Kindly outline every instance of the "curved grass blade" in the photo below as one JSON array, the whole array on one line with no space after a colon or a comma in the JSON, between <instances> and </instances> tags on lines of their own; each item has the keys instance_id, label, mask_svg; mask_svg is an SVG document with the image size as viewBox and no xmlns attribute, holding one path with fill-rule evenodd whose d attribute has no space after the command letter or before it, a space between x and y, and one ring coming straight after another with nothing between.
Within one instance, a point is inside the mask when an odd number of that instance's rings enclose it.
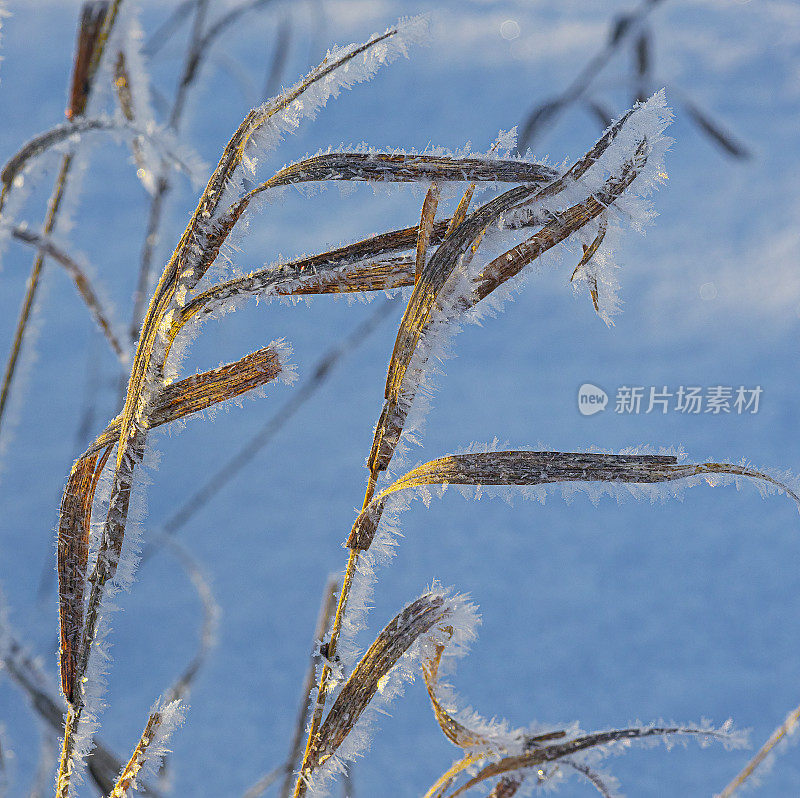
<instances>
[{"instance_id":1,"label":"curved grass blade","mask_svg":"<svg viewBox=\"0 0 800 798\"><path fill-rule=\"evenodd\" d=\"M122 346L113 329L108 312L104 310L95 290L84 270L76 260L46 237L21 227L16 227L13 232L13 236L18 240L36 247L40 252L48 255L66 270L73 280L78 291L92 316L117 357L123 364L127 363L128 353Z\"/></svg>"},{"instance_id":2,"label":"curved grass blade","mask_svg":"<svg viewBox=\"0 0 800 798\"><path fill-rule=\"evenodd\" d=\"M61 685L63 694L69 703L75 702L79 660L84 624L84 598L86 583L92 505L99 478L114 445L109 443L96 448L91 454L85 455L76 462L69 477L63 496L60 510L57 551L57 566L59 585L60 655Z\"/></svg>"},{"instance_id":3,"label":"curved grass blade","mask_svg":"<svg viewBox=\"0 0 800 798\"><path fill-rule=\"evenodd\" d=\"M378 422L368 463L372 478L387 468L398 442L419 381L413 372L406 378L412 357L432 318L436 313L440 297L444 293L450 277L457 269L461 258L490 225L496 222L503 214L520 205L556 195L587 171L610 145L634 110L630 110L598 140L591 150L564 174L541 189L536 185L519 186L504 193L477 209L444 240L426 266L412 293L397 336L387 375L384 406ZM489 273L482 281L488 290L494 275ZM502 272L499 268L495 287L500 284Z\"/></svg>"},{"instance_id":4,"label":"curved grass blade","mask_svg":"<svg viewBox=\"0 0 800 798\"><path fill-rule=\"evenodd\" d=\"M386 291L414 284L415 259L405 256L375 260L367 259L361 262L345 262L336 258L336 252L332 252L332 260L327 264L322 256L315 256L279 266L267 268L215 286L187 303L174 323L170 332L170 338L173 342L181 330L190 320L203 318L230 307L240 297L265 295L280 297L377 291Z\"/></svg>"},{"instance_id":5,"label":"curved grass blade","mask_svg":"<svg viewBox=\"0 0 800 798\"><path fill-rule=\"evenodd\" d=\"M265 347L234 362L209 371L194 375L165 387L156 401L148 419L149 428L155 428L181 419L190 414L202 411L222 401L227 401L272 381L280 376L284 368L279 354L272 347ZM121 416L117 416L95 440L84 455L86 457L118 441Z\"/></svg>"},{"instance_id":6,"label":"curved grass blade","mask_svg":"<svg viewBox=\"0 0 800 798\"><path fill-rule=\"evenodd\" d=\"M295 790L295 796L303 795L315 770L331 758L351 731L379 689L381 683L402 656L416 640L449 615L450 609L443 595L437 594L426 594L407 606L387 625L364 655L341 690L316 735L310 739Z\"/></svg>"},{"instance_id":7,"label":"curved grass blade","mask_svg":"<svg viewBox=\"0 0 800 798\"><path fill-rule=\"evenodd\" d=\"M379 492L357 517L346 544L350 548L358 551L370 548L388 497L396 492L428 485L503 485L522 486L575 481L600 482L621 482L647 484L673 481L703 474L723 474L746 477L772 485L800 505L800 497L791 488L772 477L756 470L734 464L716 463L680 463L675 456L522 451L500 451L494 452L452 455L428 462L410 471Z\"/></svg>"},{"instance_id":8,"label":"curved grass blade","mask_svg":"<svg viewBox=\"0 0 800 798\"><path fill-rule=\"evenodd\" d=\"M58 568L60 605L62 690L69 703L77 703L76 684L79 670L78 666L84 631L84 606L91 510L98 479L118 438L121 418L117 417L95 441L73 467L65 490L60 513L58 543ZM280 357L273 348L265 347L231 364L187 378L164 389L150 418L153 427L166 424L235 397L273 380L280 375L283 368Z\"/></svg>"},{"instance_id":9,"label":"curved grass blade","mask_svg":"<svg viewBox=\"0 0 800 798\"><path fill-rule=\"evenodd\" d=\"M248 202L258 194L277 187L317 181L355 181L418 182L427 180L445 182L501 182L542 184L556 178L557 172L550 167L526 161L471 157L467 158L453 158L420 154L372 153L358 153L340 152L315 156L286 167L245 195L239 203Z\"/></svg>"},{"instance_id":10,"label":"curved grass blade","mask_svg":"<svg viewBox=\"0 0 800 798\"><path fill-rule=\"evenodd\" d=\"M469 729L453 717L444 707L438 697L436 690L439 679L439 669L442 657L446 648L445 642L436 645L435 655L427 661L422 663L422 671L427 690L437 722L445 736L453 743L459 747L469 750L480 748L484 755L490 751L496 749L496 743L488 737L475 731ZM448 637L453 635L453 627L444 627L443 630Z\"/></svg>"},{"instance_id":11,"label":"curved grass blade","mask_svg":"<svg viewBox=\"0 0 800 798\"><path fill-rule=\"evenodd\" d=\"M692 735L723 740L731 736L724 730L720 731L695 727L671 726L667 727L637 727L599 732L578 737L565 742L533 749L523 754L506 757L481 769L479 773L446 797L456 798L487 779L530 768L537 768L548 762L554 762L592 748L618 742L675 735Z\"/></svg>"}]
</instances>

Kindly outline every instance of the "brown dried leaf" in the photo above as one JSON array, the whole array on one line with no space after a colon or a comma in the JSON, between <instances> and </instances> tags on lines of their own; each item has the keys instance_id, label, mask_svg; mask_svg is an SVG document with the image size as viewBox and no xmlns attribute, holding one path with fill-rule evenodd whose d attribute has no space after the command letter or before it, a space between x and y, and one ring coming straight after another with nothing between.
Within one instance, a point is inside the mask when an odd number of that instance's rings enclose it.
<instances>
[{"instance_id":1,"label":"brown dried leaf","mask_svg":"<svg viewBox=\"0 0 800 798\"><path fill-rule=\"evenodd\" d=\"M529 768L537 768L544 763L557 761L587 749L615 742L676 734L686 734L713 737L724 737L722 733L706 729L679 727L646 727L619 729L586 735L558 744L534 748L530 751L519 755L506 757L481 769L478 774L449 795L448 798L454 798L465 793L481 782L504 774Z\"/></svg>"},{"instance_id":2,"label":"brown dried leaf","mask_svg":"<svg viewBox=\"0 0 800 798\"><path fill-rule=\"evenodd\" d=\"M426 257L431 235L433 229L440 193L438 185L434 182L429 188L423 203L418 231L415 260L415 270L414 285L418 282L426 261Z\"/></svg>"},{"instance_id":3,"label":"brown dried leaf","mask_svg":"<svg viewBox=\"0 0 800 798\"><path fill-rule=\"evenodd\" d=\"M146 761L148 748L162 721L161 713L155 711L149 715L147 723L138 743L130 759L121 773L108 798L124 798L131 789L136 789L136 777Z\"/></svg>"},{"instance_id":4,"label":"brown dried leaf","mask_svg":"<svg viewBox=\"0 0 800 798\"><path fill-rule=\"evenodd\" d=\"M68 702L74 703L78 662L83 630L84 604L92 504L98 480L113 447L113 443L108 443L104 446L96 447L91 454L85 455L75 463L69 477L61 503L57 551L57 568L59 583L60 655L61 684L64 695Z\"/></svg>"},{"instance_id":5,"label":"brown dried leaf","mask_svg":"<svg viewBox=\"0 0 800 798\"><path fill-rule=\"evenodd\" d=\"M150 429L179 420L188 415L208 408L220 402L232 399L277 378L282 370L281 360L273 348L265 347L247 355L239 360L209 371L194 375L167 386L162 391L149 417ZM118 441L121 417L117 416L95 440L87 451L84 457Z\"/></svg>"},{"instance_id":6,"label":"brown dried leaf","mask_svg":"<svg viewBox=\"0 0 800 798\"><path fill-rule=\"evenodd\" d=\"M788 486L771 476L751 468L734 464L710 462L702 463L679 463L676 457L669 455L579 453L540 451L498 451L494 452L452 455L427 462L404 475L378 493L356 518L346 544L352 550L365 550L370 547L388 497L398 491L428 485L507 485L524 486L572 481L617 482L648 484L673 481L701 474L722 474L745 477L769 484L789 497L800 507L800 497Z\"/></svg>"},{"instance_id":7,"label":"brown dried leaf","mask_svg":"<svg viewBox=\"0 0 800 798\"><path fill-rule=\"evenodd\" d=\"M342 152L315 156L284 168L269 180L250 191L240 202L248 202L258 194L279 186L318 181L360 181L415 182L426 181L453 182L488 181L542 184L553 180L558 173L550 167L525 161L488 158L453 158L416 154L372 153L354 153Z\"/></svg>"},{"instance_id":8,"label":"brown dried leaf","mask_svg":"<svg viewBox=\"0 0 800 798\"><path fill-rule=\"evenodd\" d=\"M79 653L84 629L84 596L91 512L97 481L118 438L121 418L117 416L73 467L62 500L59 524L58 547L58 567L60 604L62 689L68 701L74 702ZM236 362L190 377L168 386L164 389L150 417L151 426L156 427L179 419L245 393L276 378L282 370L280 359L274 349L267 347L250 354Z\"/></svg>"},{"instance_id":9,"label":"brown dried leaf","mask_svg":"<svg viewBox=\"0 0 800 798\"><path fill-rule=\"evenodd\" d=\"M378 494L356 519L346 545L352 549L365 550L370 547L388 497L395 492L424 485L513 485L522 486L567 481L591 481L649 483L671 480L691 475L701 466L678 464L676 457L656 455L624 455L521 451L502 451L484 453L453 455L428 462L408 472Z\"/></svg>"},{"instance_id":10,"label":"brown dried leaf","mask_svg":"<svg viewBox=\"0 0 800 798\"><path fill-rule=\"evenodd\" d=\"M585 200L556 215L553 220L533 236L489 262L477 279L472 304L476 303L487 296L517 274L526 266L542 254L563 241L570 235L607 210L607 206L614 202L634 180L646 161L647 142L642 140L633 159L625 164L621 175L609 179L602 189Z\"/></svg>"},{"instance_id":11,"label":"brown dried leaf","mask_svg":"<svg viewBox=\"0 0 800 798\"><path fill-rule=\"evenodd\" d=\"M84 113L90 90L91 76L91 69L93 58L109 8L109 0L96 0L85 3L82 8L80 24L78 32L71 84L69 95L69 105L65 113L68 119L72 120Z\"/></svg>"},{"instance_id":12,"label":"brown dried leaf","mask_svg":"<svg viewBox=\"0 0 800 798\"><path fill-rule=\"evenodd\" d=\"M446 237L426 266L412 293L398 333L389 366L385 391L385 402L378 422L368 463L371 475L387 469L403 429L407 413L417 387L415 378L406 383L405 377L412 357L435 311L439 297L464 254L473 246L487 228L506 212L525 202L556 195L574 180L581 177L609 146L633 111L629 110L604 134L585 156L577 162L563 175L541 189L536 186L519 186L500 195L472 213ZM501 284L529 261L523 257L514 257L505 265L494 263L492 270L483 274L477 290L484 289L481 299ZM581 215L576 213L572 221L576 229L591 217L584 212L585 221L581 222ZM545 230L547 237L562 231ZM541 242L539 252L549 248ZM531 260L537 256L531 246Z\"/></svg>"},{"instance_id":13,"label":"brown dried leaf","mask_svg":"<svg viewBox=\"0 0 800 798\"><path fill-rule=\"evenodd\" d=\"M358 664L342 689L321 726L306 757L306 774L310 774L333 755L350 732L378 690L381 681L416 640L449 615L449 609L442 595L426 594L407 606L386 626Z\"/></svg>"}]
</instances>

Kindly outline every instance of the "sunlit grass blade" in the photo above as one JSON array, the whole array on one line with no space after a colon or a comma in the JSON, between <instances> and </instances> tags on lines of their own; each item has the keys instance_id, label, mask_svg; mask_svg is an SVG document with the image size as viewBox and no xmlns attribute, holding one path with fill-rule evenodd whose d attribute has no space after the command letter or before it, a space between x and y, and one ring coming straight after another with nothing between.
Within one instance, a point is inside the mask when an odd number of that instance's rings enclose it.
<instances>
[{"instance_id":1,"label":"sunlit grass blade","mask_svg":"<svg viewBox=\"0 0 800 798\"><path fill-rule=\"evenodd\" d=\"M705 740L731 741L731 735L727 728L719 729L676 725L668 726L636 727L599 732L580 736L561 743L539 747L522 754L505 757L482 768L477 774L455 790L448 794L446 798L456 798L484 781L495 778L504 774L532 768L538 769L546 763L555 762L589 749L612 744L656 737L683 736L695 736Z\"/></svg>"},{"instance_id":2,"label":"sunlit grass blade","mask_svg":"<svg viewBox=\"0 0 800 798\"><path fill-rule=\"evenodd\" d=\"M167 751L166 744L172 732L183 720L184 710L179 700L169 703L159 702L149 715L148 720L130 759L121 772L108 798L125 798L133 791L138 791L137 778L145 766L154 771L156 765Z\"/></svg>"},{"instance_id":3,"label":"sunlit grass blade","mask_svg":"<svg viewBox=\"0 0 800 798\"><path fill-rule=\"evenodd\" d=\"M755 755L742 770L725 788L716 798L729 798L738 792L739 788L744 787L755 771L773 751L777 745L789 735L795 734L800 723L800 705L788 714L783 723L777 727Z\"/></svg>"},{"instance_id":4,"label":"sunlit grass blade","mask_svg":"<svg viewBox=\"0 0 800 798\"><path fill-rule=\"evenodd\" d=\"M419 637L448 616L450 610L444 596L435 594L426 594L409 605L387 625L364 655L341 690L316 734L310 737L295 789L295 796L303 795L315 770L325 764L334 754L354 728L360 717L378 691L382 682L403 655Z\"/></svg>"},{"instance_id":5,"label":"sunlit grass blade","mask_svg":"<svg viewBox=\"0 0 800 798\"><path fill-rule=\"evenodd\" d=\"M238 361L188 377L163 388L155 402L148 418L149 429L177 421L193 413L200 412L224 401L228 401L275 380L283 373L286 366L278 352L269 346L249 354ZM117 416L95 440L86 452L85 457L117 442L121 423L121 416Z\"/></svg>"},{"instance_id":6,"label":"sunlit grass blade","mask_svg":"<svg viewBox=\"0 0 800 798\"><path fill-rule=\"evenodd\" d=\"M519 186L504 193L477 209L450 233L427 264L411 296L398 333L387 373L384 407L378 422L368 463L369 470L373 476L387 468L402 433L407 413L417 389L417 374L409 375L409 384L405 384L409 365L423 335L436 311L440 297L463 256L490 225L495 223L505 213L529 201L555 196L580 177L597 161L614 140L633 111L633 109L621 117L584 156L562 175L542 188L535 184Z\"/></svg>"},{"instance_id":7,"label":"sunlit grass blade","mask_svg":"<svg viewBox=\"0 0 800 798\"><path fill-rule=\"evenodd\" d=\"M364 153L338 152L315 156L284 168L269 180L254 188L242 198L242 202L248 202L258 194L280 186L319 181L353 181L418 182L427 180L445 182L500 182L545 184L559 174L553 168L527 161L472 157L454 158L421 154Z\"/></svg>"},{"instance_id":8,"label":"sunlit grass blade","mask_svg":"<svg viewBox=\"0 0 800 798\"><path fill-rule=\"evenodd\" d=\"M773 486L790 498L800 507L800 497L786 484L763 472L741 465L711 462L702 463L680 462L676 456L522 451L497 451L491 452L452 455L427 462L402 476L375 495L368 506L363 509L356 519L347 542L349 549L366 550L371 545L388 497L396 492L428 485L506 485L520 487L561 482L614 482L648 484L673 481L706 474L742 476Z\"/></svg>"},{"instance_id":9,"label":"sunlit grass blade","mask_svg":"<svg viewBox=\"0 0 800 798\"><path fill-rule=\"evenodd\" d=\"M414 283L418 282L426 261L427 252L438 206L440 190L435 182L430 185L423 203L419 225L415 256Z\"/></svg>"}]
</instances>

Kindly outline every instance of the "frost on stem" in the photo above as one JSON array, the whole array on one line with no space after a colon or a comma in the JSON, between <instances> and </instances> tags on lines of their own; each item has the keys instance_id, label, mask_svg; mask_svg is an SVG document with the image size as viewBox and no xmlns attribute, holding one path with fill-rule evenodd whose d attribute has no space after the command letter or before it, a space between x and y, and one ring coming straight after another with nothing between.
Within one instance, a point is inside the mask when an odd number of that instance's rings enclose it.
<instances>
[{"instance_id":1,"label":"frost on stem","mask_svg":"<svg viewBox=\"0 0 800 798\"><path fill-rule=\"evenodd\" d=\"M309 794L317 797L327 794L327 786L336 775L345 771L346 763L361 755L368 745L377 714L403 690L405 684L413 679L419 667L433 655L439 646L446 645L460 649L475 637L475 628L479 622L475 607L464 596L455 595L435 584L432 588L398 614L384 629L358 663L345 683L340 688L307 756L303 778Z\"/></svg>"},{"instance_id":2,"label":"frost on stem","mask_svg":"<svg viewBox=\"0 0 800 798\"><path fill-rule=\"evenodd\" d=\"M594 504L605 494L621 501L628 497L662 502L671 497L681 498L683 488L701 484L716 485L732 484L739 488L746 483L756 486L762 495L778 492L787 496L800 508L800 483L791 473L752 468L747 462L725 463L711 460L692 462L681 452L640 447L625 449L618 453L537 451L523 449L498 450L496 440L488 445L473 444L465 451L421 464L378 491L356 518L346 544L348 548L359 553L337 650L346 668L357 658L356 636L366 625L366 618L378 567L392 559L400 529L400 515L415 498L421 498L427 505L434 494L440 496L451 485L469 499L479 498L484 494L509 500L514 494L543 502L548 492L559 492L568 502L577 492L585 492Z\"/></svg>"},{"instance_id":3,"label":"frost on stem","mask_svg":"<svg viewBox=\"0 0 800 798\"><path fill-rule=\"evenodd\" d=\"M482 766L478 772L458 787L453 789L453 782L461 775L471 775L470 769L481 761L469 756L454 764L426 793L425 798L456 798L480 785L485 789L486 782L496 782L495 790L490 795L496 798L518 795L520 788L527 780L532 788L543 783L552 788L571 772L577 772L586 778L605 795L614 795L606 785L613 785L613 781L596 771L596 764L610 754L621 752L635 743L648 745L661 741L670 749L675 742L685 742L694 737L703 748L713 742L720 742L728 749L744 747L747 743L745 734L735 731L730 720L717 727L706 719L697 724L683 724L659 722L584 734L575 726L567 730L542 734L537 731L523 734L522 752L497 758Z\"/></svg>"},{"instance_id":4,"label":"frost on stem","mask_svg":"<svg viewBox=\"0 0 800 798\"><path fill-rule=\"evenodd\" d=\"M140 140L155 148L161 157L178 170L186 174L194 182L206 171L205 165L195 153L166 129L142 125L138 122L131 122L104 115L97 115L58 125L32 138L4 164L0 177L4 193L22 186L21 176L27 166L45 153L52 150L63 153L75 152L78 147L97 133L110 133L119 139Z\"/></svg>"},{"instance_id":5,"label":"frost on stem","mask_svg":"<svg viewBox=\"0 0 800 798\"><path fill-rule=\"evenodd\" d=\"M161 698L151 709L147 723L128 763L122 770L108 798L122 798L137 788L137 779L140 775L145 778L156 778L163 758L170 751L167 747L170 736L177 727L183 723L185 716L185 708L179 700L167 703Z\"/></svg>"},{"instance_id":6,"label":"frost on stem","mask_svg":"<svg viewBox=\"0 0 800 798\"><path fill-rule=\"evenodd\" d=\"M127 122L136 124L144 130L153 133L158 129L151 100L150 81L142 53L143 33L139 21L139 9L137 3L125 2L120 10L117 22L109 40L107 51L101 67L103 78L100 82L100 88L114 87L121 114ZM147 191L152 195L157 191L158 176L166 165L151 141L143 137L135 137L129 142L137 168L137 176ZM192 175L195 182L199 174Z\"/></svg>"},{"instance_id":7,"label":"frost on stem","mask_svg":"<svg viewBox=\"0 0 800 798\"><path fill-rule=\"evenodd\" d=\"M449 355L448 343L463 321L478 321L489 312L494 312L519 285L529 266L590 224L584 236L598 237L598 225L613 226L618 218L628 219L638 228L651 216L646 198L665 177L662 160L671 141L662 134L672 117L662 90L645 103L639 104L613 123L587 155L545 186L525 185L506 191L471 213L447 236L427 263L411 297L397 337L387 377L384 406L377 427L368 465L374 475L386 470L397 449L405 451L404 443L420 432L427 403L432 392L436 363ZM613 308L614 273L607 268L588 272L588 262L583 266L597 295L599 312L608 316ZM539 231L508 249L519 233L534 225ZM594 253L607 265L607 253L599 241Z\"/></svg>"}]
</instances>

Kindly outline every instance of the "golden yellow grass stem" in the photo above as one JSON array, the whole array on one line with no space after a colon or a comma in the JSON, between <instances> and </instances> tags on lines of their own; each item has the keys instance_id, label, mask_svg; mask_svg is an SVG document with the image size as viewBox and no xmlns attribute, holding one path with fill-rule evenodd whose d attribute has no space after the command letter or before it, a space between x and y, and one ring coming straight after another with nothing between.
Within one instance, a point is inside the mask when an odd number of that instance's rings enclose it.
<instances>
[{"instance_id":1,"label":"golden yellow grass stem","mask_svg":"<svg viewBox=\"0 0 800 798\"><path fill-rule=\"evenodd\" d=\"M302 704L298 715L289 756L285 765L286 774L280 792L280 798L287 798L291 795L294 776L294 768L300 757L303 744L303 736L306 724L306 720L310 706L315 673L315 660L311 658L301 693L302 697ZM327 583L322 603L319 611L314 638L315 642L322 640L330 624L339 585L337 579L331 578Z\"/></svg>"},{"instance_id":2,"label":"golden yellow grass stem","mask_svg":"<svg viewBox=\"0 0 800 798\"><path fill-rule=\"evenodd\" d=\"M131 788L135 789L136 777L146 761L147 751L162 720L162 715L158 712L152 712L149 717L147 723L138 743L130 759L120 775L108 798L124 798Z\"/></svg>"},{"instance_id":3,"label":"golden yellow grass stem","mask_svg":"<svg viewBox=\"0 0 800 798\"><path fill-rule=\"evenodd\" d=\"M455 777L474 764L480 762L483 757L479 755L470 755L456 762L444 773L439 778L428 790L425 794L423 798L440 798L450 785Z\"/></svg>"},{"instance_id":4,"label":"golden yellow grass stem","mask_svg":"<svg viewBox=\"0 0 800 798\"><path fill-rule=\"evenodd\" d=\"M327 662L323 668L320 678L320 682L307 738L303 760L295 785L294 798L299 798L304 795L307 787L307 774L308 761L319 730L330 684L331 667ZM332 660L335 656L338 639L351 588L356 571L359 555L358 551L351 549L349 555L335 616L328 645L328 659ZM368 483L362 507L362 511L370 504L377 484L377 475L373 470L369 476Z\"/></svg>"},{"instance_id":5,"label":"golden yellow grass stem","mask_svg":"<svg viewBox=\"0 0 800 798\"><path fill-rule=\"evenodd\" d=\"M800 721L800 705L787 716L785 720L771 735L756 754L742 770L725 788L717 798L730 798L750 777L755 770L783 738L794 731Z\"/></svg>"},{"instance_id":6,"label":"golden yellow grass stem","mask_svg":"<svg viewBox=\"0 0 800 798\"><path fill-rule=\"evenodd\" d=\"M56 798L68 798L73 765L72 758L74 747L74 733L79 721L80 712L70 705L68 709L64 727L64 733L56 786Z\"/></svg>"},{"instance_id":7,"label":"golden yellow grass stem","mask_svg":"<svg viewBox=\"0 0 800 798\"><path fill-rule=\"evenodd\" d=\"M10 353L7 362L0 394L0 429L23 341L30 318L44 263L44 253L40 250L36 256L28 278L26 292L21 308ZM67 179L73 160L72 154L65 154L62 159L57 179L49 201L43 232L43 236L49 236L53 230L64 193Z\"/></svg>"}]
</instances>

